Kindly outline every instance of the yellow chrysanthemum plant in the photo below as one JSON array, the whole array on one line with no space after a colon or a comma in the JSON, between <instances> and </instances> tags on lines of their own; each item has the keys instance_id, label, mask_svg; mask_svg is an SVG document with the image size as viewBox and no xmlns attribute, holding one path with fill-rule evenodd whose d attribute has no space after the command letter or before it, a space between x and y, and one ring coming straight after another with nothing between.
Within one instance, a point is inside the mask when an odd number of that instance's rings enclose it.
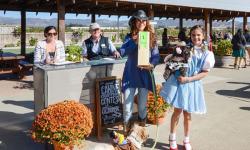
<instances>
[{"instance_id":1,"label":"yellow chrysanthemum plant","mask_svg":"<svg viewBox=\"0 0 250 150\"><path fill-rule=\"evenodd\" d=\"M73 100L65 100L65 101L55 104L49 106L43 110L36 116L34 121L32 125L31 133L32 139L38 142L45 142L52 143L56 142L62 146L62 147L78 145L90 134L93 127L93 121L91 111L84 105L80 103Z\"/></svg>"}]
</instances>

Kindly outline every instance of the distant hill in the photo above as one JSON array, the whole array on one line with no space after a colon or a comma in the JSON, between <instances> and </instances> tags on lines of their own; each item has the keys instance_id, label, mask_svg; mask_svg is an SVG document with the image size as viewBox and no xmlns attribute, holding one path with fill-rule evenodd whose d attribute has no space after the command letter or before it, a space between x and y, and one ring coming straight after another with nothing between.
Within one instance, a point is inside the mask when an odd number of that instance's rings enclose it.
<instances>
[{"instance_id":1,"label":"distant hill","mask_svg":"<svg viewBox=\"0 0 250 150\"><path fill-rule=\"evenodd\" d=\"M50 25L57 25L57 20L56 18L52 19L27 18L27 26L40 27L44 27ZM160 20L156 20L154 21L158 23L154 26L157 27L174 27L179 26L179 19L174 19L176 20L171 19L165 20L167 19L162 19ZM90 19L67 19L65 23L67 24L65 25L84 26L88 26L90 23ZM0 15L0 24L15 25L20 25L20 19L13 18L7 17L1 17ZM100 26L111 27L115 27L117 26L117 22L116 20L102 19L98 19L97 22L102 25ZM222 28L232 27L230 26L232 25L231 21L227 22L213 22L213 27ZM193 21L189 20L183 22L184 27L190 27L194 25L195 24L201 24L204 22L200 21ZM128 20L122 20L120 21L119 22L119 26L123 27L127 27L128 25ZM242 22L235 21L236 28L237 27L242 27ZM247 24L250 25L250 23Z\"/></svg>"}]
</instances>

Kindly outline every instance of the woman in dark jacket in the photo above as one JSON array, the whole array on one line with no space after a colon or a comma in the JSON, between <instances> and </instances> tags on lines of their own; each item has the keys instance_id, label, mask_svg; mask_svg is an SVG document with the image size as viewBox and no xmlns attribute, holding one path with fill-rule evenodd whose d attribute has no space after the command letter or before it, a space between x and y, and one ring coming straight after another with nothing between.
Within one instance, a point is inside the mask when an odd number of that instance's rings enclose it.
<instances>
[{"instance_id":1,"label":"woman in dark jacket","mask_svg":"<svg viewBox=\"0 0 250 150\"><path fill-rule=\"evenodd\" d=\"M130 118L132 117L134 97L136 90L138 90L138 120L140 124L144 126L146 122L147 110L146 104L147 100L148 91L152 91L153 85L151 81L150 72L159 62L159 53L158 48L155 41L155 37L152 26L150 25L149 20L146 14L143 10L138 10L132 17L129 22L130 28L130 34L126 37L125 41L120 49L123 56L128 56L127 62L126 62L123 74L122 85L122 89L125 98L124 101L123 113L124 117L124 131L127 132L127 128L130 123ZM138 35L139 31L146 31L150 33L150 49L151 55L149 59L150 63L148 67L137 67L138 55Z\"/></svg>"},{"instance_id":2,"label":"woman in dark jacket","mask_svg":"<svg viewBox=\"0 0 250 150\"><path fill-rule=\"evenodd\" d=\"M233 51L232 56L235 57L234 67L235 69L239 69L241 66L242 57L243 58L245 58L245 50L246 40L243 34L242 29L238 29L237 33L233 36L233 38L231 42L233 45Z\"/></svg>"}]
</instances>

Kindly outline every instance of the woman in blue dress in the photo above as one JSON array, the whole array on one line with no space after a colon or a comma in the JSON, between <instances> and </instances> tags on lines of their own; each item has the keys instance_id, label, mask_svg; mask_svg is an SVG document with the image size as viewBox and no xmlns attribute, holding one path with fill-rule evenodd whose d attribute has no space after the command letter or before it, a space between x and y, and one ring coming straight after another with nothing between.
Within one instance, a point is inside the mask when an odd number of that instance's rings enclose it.
<instances>
[{"instance_id":1,"label":"woman in blue dress","mask_svg":"<svg viewBox=\"0 0 250 150\"><path fill-rule=\"evenodd\" d=\"M122 85L122 91L124 94L124 103L123 107L124 117L124 131L127 132L127 128L131 118L132 114L134 98L136 90L138 90L138 119L141 125L145 125L147 112L146 105L147 100L148 90L152 90L152 81L150 76L150 72L159 61L159 57L160 59L158 48L155 41L155 37L152 26L150 24L148 18L143 10L139 10L134 13L129 22L130 28L130 34L127 35L125 40L121 48L121 52L122 56L128 56L125 66L123 74ZM151 55L149 59L150 64L146 67L137 67L138 55L138 35L139 31L148 31L150 34L150 53Z\"/></svg>"},{"instance_id":2,"label":"woman in blue dress","mask_svg":"<svg viewBox=\"0 0 250 150\"><path fill-rule=\"evenodd\" d=\"M170 131L169 139L170 145L170 150L177 150L176 135L176 130L179 118L181 113L183 112L184 118L184 138L183 142L186 150L191 150L192 148L189 141L189 134L191 122L191 113L197 113L202 114L206 113L206 108L203 89L201 79L205 77L213 66L215 62L213 53L208 50L208 46L204 41L204 34L203 29L199 26L193 26L190 31L190 35L192 43L191 44L192 48L191 49L192 54L191 56L191 60L188 64L188 69L186 77L180 76L172 75L168 78L163 87L160 94L166 101L166 102L170 104L174 107L174 111L171 118Z\"/></svg>"}]
</instances>

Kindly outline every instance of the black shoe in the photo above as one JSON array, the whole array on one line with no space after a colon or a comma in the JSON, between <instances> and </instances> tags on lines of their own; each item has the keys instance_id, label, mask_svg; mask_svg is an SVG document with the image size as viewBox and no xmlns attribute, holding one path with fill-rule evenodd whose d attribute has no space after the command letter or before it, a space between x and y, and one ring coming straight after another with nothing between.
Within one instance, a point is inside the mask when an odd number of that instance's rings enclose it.
<instances>
[{"instance_id":1,"label":"black shoe","mask_svg":"<svg viewBox=\"0 0 250 150\"><path fill-rule=\"evenodd\" d=\"M146 116L144 119L141 119L139 116L138 118L138 122L140 126L145 127L146 126L146 122L147 118Z\"/></svg>"}]
</instances>

